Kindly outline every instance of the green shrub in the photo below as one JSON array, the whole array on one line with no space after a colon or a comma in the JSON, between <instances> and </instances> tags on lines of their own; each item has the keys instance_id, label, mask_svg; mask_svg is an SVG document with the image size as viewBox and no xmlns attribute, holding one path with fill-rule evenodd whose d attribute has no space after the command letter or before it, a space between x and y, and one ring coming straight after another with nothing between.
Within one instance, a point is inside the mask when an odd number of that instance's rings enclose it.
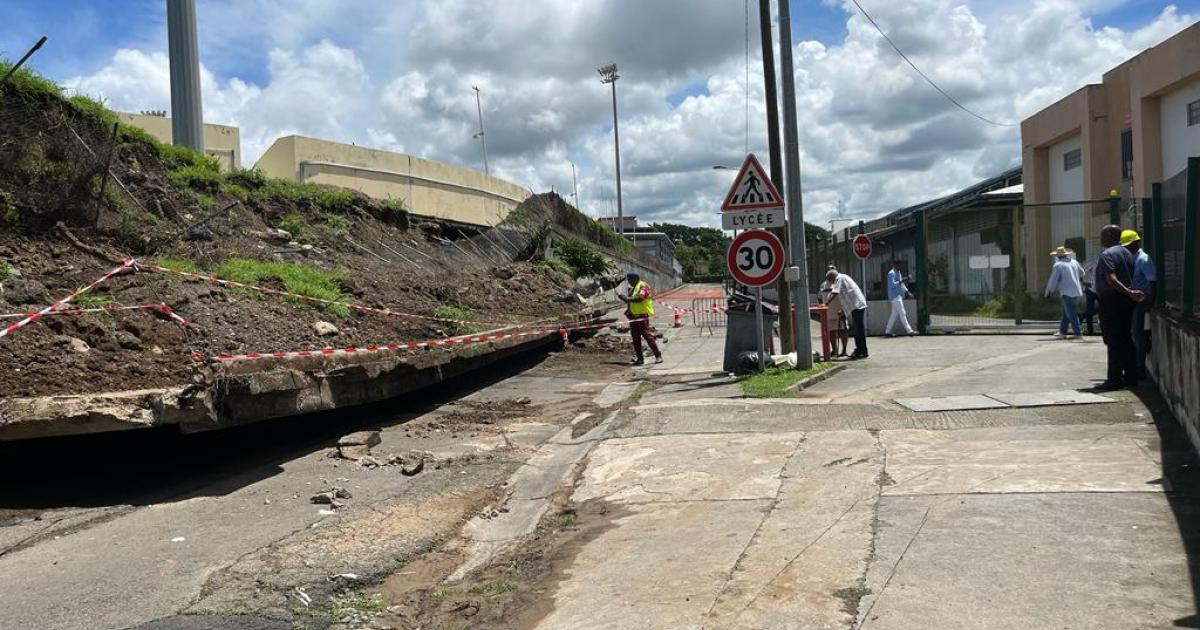
<instances>
[{"instance_id":1,"label":"green shrub","mask_svg":"<svg viewBox=\"0 0 1200 630\"><path fill-rule=\"evenodd\" d=\"M477 316L474 312L457 304L443 303L436 308L434 312L434 317L444 319L471 321L475 320ZM468 334L478 331L474 325L457 322L444 321L437 323L441 326L446 329L451 336L455 336Z\"/></svg>"},{"instance_id":2,"label":"green shrub","mask_svg":"<svg viewBox=\"0 0 1200 630\"><path fill-rule=\"evenodd\" d=\"M64 97L61 87L52 81L27 68L21 68L11 76L4 90L24 98L60 99ZM7 73L12 66L12 62L0 61L0 76Z\"/></svg>"},{"instance_id":3,"label":"green shrub","mask_svg":"<svg viewBox=\"0 0 1200 630\"><path fill-rule=\"evenodd\" d=\"M292 239L298 242L304 243L312 241L312 235L306 225L302 216L299 213L293 212L284 216L279 222L277 227L286 231L292 235Z\"/></svg>"},{"instance_id":4,"label":"green shrub","mask_svg":"<svg viewBox=\"0 0 1200 630\"><path fill-rule=\"evenodd\" d=\"M575 278L600 276L612 271L613 265L598 253L583 243L575 239L566 239L555 242L554 248L557 258L571 268L571 275Z\"/></svg>"},{"instance_id":5,"label":"green shrub","mask_svg":"<svg viewBox=\"0 0 1200 630\"><path fill-rule=\"evenodd\" d=\"M339 302L348 302L348 297L342 293L342 285L350 279L346 272L333 272L306 265L273 261L234 258L226 261L217 268L216 275L221 278L247 284L256 284L265 280L279 280L286 291L308 297ZM339 305L321 304L295 299L289 299L294 303L301 303L312 306L316 306L336 316L343 317L350 315L348 307Z\"/></svg>"},{"instance_id":6,"label":"green shrub","mask_svg":"<svg viewBox=\"0 0 1200 630\"><path fill-rule=\"evenodd\" d=\"M212 193L221 190L225 180L214 162L201 162L196 164L188 164L175 169L168 172L168 179L179 188Z\"/></svg>"},{"instance_id":7,"label":"green shrub","mask_svg":"<svg viewBox=\"0 0 1200 630\"><path fill-rule=\"evenodd\" d=\"M574 276L574 269L562 261L555 259L544 259L542 264L551 269L569 276Z\"/></svg>"},{"instance_id":8,"label":"green shrub","mask_svg":"<svg viewBox=\"0 0 1200 630\"><path fill-rule=\"evenodd\" d=\"M11 268L6 261L0 261L0 282L7 280L11 274Z\"/></svg>"}]
</instances>

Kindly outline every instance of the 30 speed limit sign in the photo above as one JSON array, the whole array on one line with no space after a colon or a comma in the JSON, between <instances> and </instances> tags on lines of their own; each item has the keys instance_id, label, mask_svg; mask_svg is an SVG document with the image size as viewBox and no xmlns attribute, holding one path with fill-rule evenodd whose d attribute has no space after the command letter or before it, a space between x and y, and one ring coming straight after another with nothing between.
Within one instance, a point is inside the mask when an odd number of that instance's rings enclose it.
<instances>
[{"instance_id":1,"label":"30 speed limit sign","mask_svg":"<svg viewBox=\"0 0 1200 630\"><path fill-rule=\"evenodd\" d=\"M774 234L761 230L747 230L735 237L727 251L727 262L730 272L735 280L749 287L762 287L775 281L783 269L785 256L783 244Z\"/></svg>"}]
</instances>

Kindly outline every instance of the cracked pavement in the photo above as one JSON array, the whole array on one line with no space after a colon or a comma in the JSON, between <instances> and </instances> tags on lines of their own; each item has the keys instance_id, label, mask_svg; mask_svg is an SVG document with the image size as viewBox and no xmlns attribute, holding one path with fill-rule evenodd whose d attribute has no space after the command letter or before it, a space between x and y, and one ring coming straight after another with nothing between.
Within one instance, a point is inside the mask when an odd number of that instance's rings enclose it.
<instances>
[{"instance_id":1,"label":"cracked pavement","mask_svg":"<svg viewBox=\"0 0 1200 630\"><path fill-rule=\"evenodd\" d=\"M871 340L872 357L788 400L746 400L732 381L715 377L724 339L687 328L671 332L666 364L639 372L653 387L614 424L615 430L589 453L571 501L602 500L625 508L615 525L581 548L554 593L553 609L536 628L694 628L914 629L1144 628L1195 627L1200 503L1187 470L1194 456L1153 392L1119 393L1111 403L915 413L894 403L896 397L1056 391L1089 387L1105 370L1102 344L1056 342L1041 336L952 336Z\"/></svg>"}]
</instances>

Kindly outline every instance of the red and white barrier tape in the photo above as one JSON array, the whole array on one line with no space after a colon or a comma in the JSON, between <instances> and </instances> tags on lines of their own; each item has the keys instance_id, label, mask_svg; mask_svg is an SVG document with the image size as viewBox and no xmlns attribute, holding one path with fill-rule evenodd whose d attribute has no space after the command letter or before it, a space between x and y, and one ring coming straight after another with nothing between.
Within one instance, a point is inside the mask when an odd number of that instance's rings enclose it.
<instances>
[{"instance_id":1,"label":"red and white barrier tape","mask_svg":"<svg viewBox=\"0 0 1200 630\"><path fill-rule=\"evenodd\" d=\"M344 307L365 312L445 323L491 326L514 328L543 323L556 318L550 317L515 324L507 322L484 322L422 315L397 311L387 307L379 308L348 302L343 302L303 295L286 291L218 278L214 276L168 268L146 263L137 263L136 268L171 274L207 282L227 287L234 287L326 305Z\"/></svg>"},{"instance_id":2,"label":"red and white barrier tape","mask_svg":"<svg viewBox=\"0 0 1200 630\"><path fill-rule=\"evenodd\" d=\"M63 310L71 302L117 274L136 265L136 260L128 259L119 266L109 271L89 285L78 289L64 298L36 312L27 314L19 321L0 330L0 339L29 324L34 322L52 312Z\"/></svg>"},{"instance_id":3,"label":"red and white barrier tape","mask_svg":"<svg viewBox=\"0 0 1200 630\"><path fill-rule=\"evenodd\" d=\"M388 351L404 351L435 347L465 345L509 339L542 336L557 333L562 335L565 342L570 331L602 328L614 325L611 323L569 326L571 327L549 327L513 332L466 336L416 342L403 342L359 347L329 348L313 350L236 354L221 354L211 358L220 362L267 359L289 359L320 356L329 356L370 353ZM193 354L193 360L198 363L205 363L209 358L198 352Z\"/></svg>"},{"instance_id":4,"label":"red and white barrier tape","mask_svg":"<svg viewBox=\"0 0 1200 630\"><path fill-rule=\"evenodd\" d=\"M169 317L183 326L189 326L191 322L175 313L166 303L148 303L128 306L122 305L111 305L102 307L88 308L65 309L48 312L44 316L73 315L79 315L95 313L113 313L122 311L145 310L155 311ZM10 319L30 316L32 313L20 313L16 314L0 314L0 319Z\"/></svg>"}]
</instances>

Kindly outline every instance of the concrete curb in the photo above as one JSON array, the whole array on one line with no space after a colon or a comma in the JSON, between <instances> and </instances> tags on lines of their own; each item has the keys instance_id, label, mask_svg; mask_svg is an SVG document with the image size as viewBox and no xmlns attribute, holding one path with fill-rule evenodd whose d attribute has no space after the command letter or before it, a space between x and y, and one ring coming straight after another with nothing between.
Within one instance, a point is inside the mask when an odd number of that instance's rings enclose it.
<instances>
[{"instance_id":1,"label":"concrete curb","mask_svg":"<svg viewBox=\"0 0 1200 630\"><path fill-rule=\"evenodd\" d=\"M820 373L801 380L787 388L787 391L799 391L821 382L846 369L847 366L843 364L838 364Z\"/></svg>"}]
</instances>

